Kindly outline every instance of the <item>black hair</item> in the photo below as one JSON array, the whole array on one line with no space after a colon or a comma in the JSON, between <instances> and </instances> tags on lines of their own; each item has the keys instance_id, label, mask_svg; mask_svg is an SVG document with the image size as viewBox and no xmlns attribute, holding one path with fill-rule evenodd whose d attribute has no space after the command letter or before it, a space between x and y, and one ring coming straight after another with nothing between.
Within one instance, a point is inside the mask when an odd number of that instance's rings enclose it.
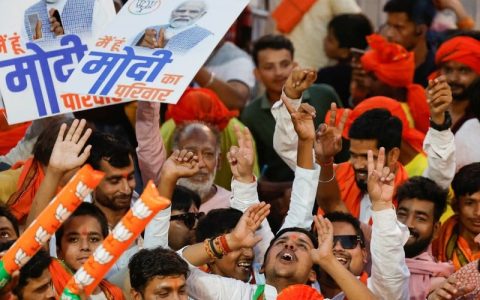
<instances>
[{"instance_id":1,"label":"black hair","mask_svg":"<svg viewBox=\"0 0 480 300\"><path fill-rule=\"evenodd\" d=\"M46 250L40 249L20 270L19 280L18 284L12 291L20 300L23 299L23 289L28 283L29 279L33 278L34 279L40 278L45 270L47 270L52 260L52 259Z\"/></svg>"},{"instance_id":2,"label":"black hair","mask_svg":"<svg viewBox=\"0 0 480 300\"><path fill-rule=\"evenodd\" d=\"M359 13L357 14L341 14L336 16L329 22L328 27L332 32L336 39L338 40L340 48L351 48L366 49L368 45L366 38L368 35L372 34L373 30L372 26L368 18L363 14Z\"/></svg>"},{"instance_id":3,"label":"black hair","mask_svg":"<svg viewBox=\"0 0 480 300\"><path fill-rule=\"evenodd\" d=\"M258 60L258 53L263 50L267 49L282 50L284 49L289 51L293 60L294 52L294 47L292 42L286 37L282 35L278 34L268 34L261 37L253 43L252 57L257 68L259 63Z\"/></svg>"},{"instance_id":4,"label":"black hair","mask_svg":"<svg viewBox=\"0 0 480 300\"><path fill-rule=\"evenodd\" d=\"M243 214L242 212L236 209L230 208L225 208L221 209L214 209L208 212L209 213L199 220L196 231L196 241L203 241L208 238L213 238L223 234L228 233L234 229Z\"/></svg>"},{"instance_id":5,"label":"black hair","mask_svg":"<svg viewBox=\"0 0 480 300\"><path fill-rule=\"evenodd\" d=\"M432 0L390 0L383 6L383 11L387 13L406 13L409 20L413 22L417 25L425 25L428 27L430 27L436 11Z\"/></svg>"},{"instance_id":6,"label":"black hair","mask_svg":"<svg viewBox=\"0 0 480 300\"><path fill-rule=\"evenodd\" d=\"M86 202L82 202L79 207L75 210L62 226L57 230L55 234L56 240L56 245L59 249L61 244L61 239L64 233L64 227L67 222L75 217L84 216L90 216L96 219L100 223L102 237L105 239L109 235L108 223L107 219L105 215L98 207L91 203Z\"/></svg>"},{"instance_id":7,"label":"black hair","mask_svg":"<svg viewBox=\"0 0 480 300\"><path fill-rule=\"evenodd\" d=\"M11 212L8 207L1 205L0 206L0 217L5 217L12 225L18 238L20 235L19 230L19 226L18 221L15 217Z\"/></svg>"},{"instance_id":8,"label":"black hair","mask_svg":"<svg viewBox=\"0 0 480 300\"><path fill-rule=\"evenodd\" d=\"M454 191L456 199L460 197L470 195L480 191L480 162L476 162L462 167L456 174L452 182L452 187Z\"/></svg>"},{"instance_id":9,"label":"black hair","mask_svg":"<svg viewBox=\"0 0 480 300\"><path fill-rule=\"evenodd\" d=\"M203 129L203 126L206 126L210 130L213 135L215 139L215 146L217 151L220 152L221 150L221 136L220 132L217 127L209 123L204 122L202 121L197 120L193 121L188 121L181 124L177 124L177 125L173 134L172 142L172 148L174 149L178 148L178 145L184 134L190 134L191 131Z\"/></svg>"},{"instance_id":10,"label":"black hair","mask_svg":"<svg viewBox=\"0 0 480 300\"><path fill-rule=\"evenodd\" d=\"M433 181L431 179L419 176L415 176L410 178L397 188L397 200L399 205L403 200L416 198L420 200L425 201L432 202L434 205L434 222L438 222L441 216L446 208L447 202L448 190L443 189L439 186Z\"/></svg>"},{"instance_id":11,"label":"black hair","mask_svg":"<svg viewBox=\"0 0 480 300\"><path fill-rule=\"evenodd\" d=\"M201 199L199 195L193 191L185 187L176 184L172 197L172 210L177 210L185 212L188 212L192 204L193 203L198 209L201 204Z\"/></svg>"},{"instance_id":12,"label":"black hair","mask_svg":"<svg viewBox=\"0 0 480 300\"><path fill-rule=\"evenodd\" d=\"M349 139L370 140L377 140L377 148L384 147L386 152L387 152L396 147L400 148L402 137L402 122L396 117L391 114L388 110L382 109L374 109L366 111L362 114L353 122L349 131Z\"/></svg>"},{"instance_id":13,"label":"black hair","mask_svg":"<svg viewBox=\"0 0 480 300\"><path fill-rule=\"evenodd\" d=\"M354 228L356 235L360 237L360 246L364 249L366 244L365 241L365 237L360 225L360 221L352 215L351 214L337 211L329 213L328 213L324 215L324 218L326 218L331 222L342 222L350 224Z\"/></svg>"},{"instance_id":14,"label":"black hair","mask_svg":"<svg viewBox=\"0 0 480 300\"><path fill-rule=\"evenodd\" d=\"M46 167L49 163L53 148L57 139L60 128L63 123L68 124L67 131L74 120L66 120L61 118L59 119L54 119L49 123L48 127L44 128L38 137L33 148L32 153L35 159Z\"/></svg>"},{"instance_id":15,"label":"black hair","mask_svg":"<svg viewBox=\"0 0 480 300\"><path fill-rule=\"evenodd\" d=\"M161 247L159 247L152 249L143 249L136 253L130 260L128 265L130 278L131 287L142 294L149 281L153 279L156 276L179 276L184 275L186 279L188 275L188 264L175 252L169 249L165 249Z\"/></svg>"},{"instance_id":16,"label":"black hair","mask_svg":"<svg viewBox=\"0 0 480 300\"><path fill-rule=\"evenodd\" d=\"M304 234L309 238L315 248L318 248L319 244L318 239L312 232L306 229L298 227L290 227L288 228L284 228L277 232L272 239L264 255L264 264L267 260L267 257L269 252L271 248L274 244L276 240L277 240L284 234L288 232L296 232ZM316 273L317 277L320 273L320 269L318 265L314 264L312 268Z\"/></svg>"},{"instance_id":17,"label":"black hair","mask_svg":"<svg viewBox=\"0 0 480 300\"><path fill-rule=\"evenodd\" d=\"M86 144L88 144L92 146L91 152L87 162L89 164L95 169L99 170L101 161L104 160L108 162L112 166L116 168L123 168L128 167L135 156L135 153L130 144L111 135L98 131L93 131Z\"/></svg>"}]
</instances>

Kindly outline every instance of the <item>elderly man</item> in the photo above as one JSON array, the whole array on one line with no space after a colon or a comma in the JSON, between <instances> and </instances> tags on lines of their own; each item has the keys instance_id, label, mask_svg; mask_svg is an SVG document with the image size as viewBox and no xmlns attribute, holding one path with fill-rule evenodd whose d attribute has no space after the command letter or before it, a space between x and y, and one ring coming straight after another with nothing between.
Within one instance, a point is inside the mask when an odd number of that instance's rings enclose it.
<instances>
[{"instance_id":1,"label":"elderly man","mask_svg":"<svg viewBox=\"0 0 480 300\"><path fill-rule=\"evenodd\" d=\"M179 54L184 54L213 33L195 24L199 19L207 13L207 7L204 1L198 0L190 0L182 3L172 11L169 24L159 25L148 28L137 36L132 44L133 45L151 48L163 48Z\"/></svg>"},{"instance_id":2,"label":"elderly man","mask_svg":"<svg viewBox=\"0 0 480 300\"><path fill-rule=\"evenodd\" d=\"M219 165L220 157L220 137L218 132L211 127L201 122L193 122L176 129L173 139L173 149L187 149L199 157L199 172L194 176L187 179L179 180L178 184L186 187L197 193L201 199L201 204L198 211L206 213L212 209L219 208L228 208L231 193L227 190L213 183ZM143 102L138 104L136 129L138 144L137 152L143 180L145 181L152 179L156 182L160 181L160 174L163 164L166 159L166 149L158 127L159 117L159 103L151 103ZM145 134L146 132L158 134Z\"/></svg>"}]
</instances>

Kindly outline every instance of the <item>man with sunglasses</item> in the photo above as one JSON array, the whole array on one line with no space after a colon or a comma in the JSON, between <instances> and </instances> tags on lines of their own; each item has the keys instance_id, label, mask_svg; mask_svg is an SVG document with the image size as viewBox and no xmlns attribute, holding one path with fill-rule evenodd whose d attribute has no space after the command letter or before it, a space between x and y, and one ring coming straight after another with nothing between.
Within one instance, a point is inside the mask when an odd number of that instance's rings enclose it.
<instances>
[{"instance_id":1,"label":"man with sunglasses","mask_svg":"<svg viewBox=\"0 0 480 300\"><path fill-rule=\"evenodd\" d=\"M170 221L168 233L168 245L171 249L176 251L186 246L195 242L195 231L198 219L205 214L197 211L200 204L200 197L194 192L184 187L177 185L173 193Z\"/></svg>"},{"instance_id":2,"label":"man with sunglasses","mask_svg":"<svg viewBox=\"0 0 480 300\"><path fill-rule=\"evenodd\" d=\"M365 266L367 262L367 251L365 245L365 240L363 232L360 227L360 222L350 214L339 212L332 212L323 216L329 220L333 226L333 253L339 262L353 274L358 277L365 285L367 282L368 275L365 271ZM335 299L341 298L338 295L342 292L336 282L327 273L323 272L317 276L323 296Z\"/></svg>"}]
</instances>

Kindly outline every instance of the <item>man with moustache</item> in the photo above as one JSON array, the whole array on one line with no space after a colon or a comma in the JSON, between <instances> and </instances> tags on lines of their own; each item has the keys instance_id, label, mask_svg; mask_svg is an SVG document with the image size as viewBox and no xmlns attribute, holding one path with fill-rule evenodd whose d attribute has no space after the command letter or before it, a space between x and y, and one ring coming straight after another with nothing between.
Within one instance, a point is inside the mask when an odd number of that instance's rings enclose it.
<instances>
[{"instance_id":1,"label":"man with moustache","mask_svg":"<svg viewBox=\"0 0 480 300\"><path fill-rule=\"evenodd\" d=\"M466 36L456 36L442 43L439 48L436 54L435 59L436 64L439 68L439 72L445 76L451 88L452 92L453 101L449 110L452 121L452 132L455 134L466 121L472 117L468 112L469 102L474 100L468 98L467 88L480 76L480 41L472 37Z\"/></svg>"},{"instance_id":2,"label":"man with moustache","mask_svg":"<svg viewBox=\"0 0 480 300\"><path fill-rule=\"evenodd\" d=\"M437 262L431 252L431 242L437 234L441 225L440 218L446 208L447 190L442 189L433 181L427 178L418 176L410 178L398 188L397 195L398 206L397 213L398 220L407 226L410 232L410 236L404 247L407 265L411 274L409 286L410 294L410 299L426 299L427 295L444 282L454 271L453 265L450 263Z\"/></svg>"}]
</instances>

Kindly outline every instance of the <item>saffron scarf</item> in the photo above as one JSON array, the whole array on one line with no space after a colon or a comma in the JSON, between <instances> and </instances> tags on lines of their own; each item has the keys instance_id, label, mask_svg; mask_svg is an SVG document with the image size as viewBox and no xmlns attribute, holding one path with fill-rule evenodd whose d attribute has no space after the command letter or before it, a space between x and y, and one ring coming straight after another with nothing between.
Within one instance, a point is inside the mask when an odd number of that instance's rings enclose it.
<instances>
[{"instance_id":1,"label":"saffron scarf","mask_svg":"<svg viewBox=\"0 0 480 300\"><path fill-rule=\"evenodd\" d=\"M35 195L38 190L40 185L44 178L44 172L40 163L32 157L23 163L23 169L20 175L17 185L17 191L13 194L12 194L7 202L7 205L12 213L20 223L24 223L29 212Z\"/></svg>"},{"instance_id":2,"label":"saffron scarf","mask_svg":"<svg viewBox=\"0 0 480 300\"><path fill-rule=\"evenodd\" d=\"M438 238L433 241L432 248L434 256L437 260L445 262L452 261L456 271L458 270L463 266L475 260L480 258L480 253L473 253L468 244L467 240L460 236L459 231L459 222L458 215L454 215L447 220L442 226L438 234Z\"/></svg>"},{"instance_id":3,"label":"saffron scarf","mask_svg":"<svg viewBox=\"0 0 480 300\"><path fill-rule=\"evenodd\" d=\"M73 275L70 271L66 265L57 259L53 258L49 266L49 271L50 271L54 287L57 295L61 295L65 287L70 279ZM114 285L106 280L102 280L98 286L105 295L108 300L125 300L122 290L118 287Z\"/></svg>"},{"instance_id":4,"label":"saffron scarf","mask_svg":"<svg viewBox=\"0 0 480 300\"><path fill-rule=\"evenodd\" d=\"M338 165L337 166L335 171L341 194L341 198L350 212L354 217L359 218L360 212L360 204L363 194L363 193L358 187L355 180L355 175L353 167L350 162L345 162ZM405 169L401 164L397 162L397 166L395 174L395 181L394 179L395 188L402 184L402 183L408 179L408 175ZM393 202L396 208L397 204L396 199L395 198Z\"/></svg>"}]
</instances>

